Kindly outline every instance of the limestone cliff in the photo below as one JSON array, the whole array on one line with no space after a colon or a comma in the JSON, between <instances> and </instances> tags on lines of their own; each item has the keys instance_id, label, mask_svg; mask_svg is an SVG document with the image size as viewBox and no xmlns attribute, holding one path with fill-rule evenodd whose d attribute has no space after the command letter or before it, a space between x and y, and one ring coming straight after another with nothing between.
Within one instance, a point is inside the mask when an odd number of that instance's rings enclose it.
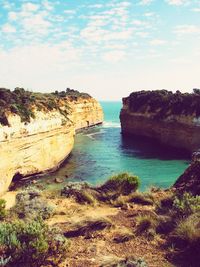
<instances>
[{"instance_id":1,"label":"limestone cliff","mask_svg":"<svg viewBox=\"0 0 200 267\"><path fill-rule=\"evenodd\" d=\"M15 112L8 108L3 109L4 113L0 114L4 123L0 123L0 154L1 158L0 163L0 194L6 191L14 176L18 178L48 171L57 168L70 153L73 147L75 130L101 123L103 120L103 114L101 106L96 100L91 97L83 95L74 96L68 95L52 97L50 94L51 106L50 110L46 106L49 102L44 103L49 99L49 95L45 100L40 96L40 100L34 102L31 107L27 105L26 109L19 109ZM15 107L19 106L19 99L12 98L11 104L15 99ZM0 100L5 101L0 94ZM31 97L36 94L31 93ZM53 108L51 103L54 103Z\"/></svg>"},{"instance_id":2,"label":"limestone cliff","mask_svg":"<svg viewBox=\"0 0 200 267\"><path fill-rule=\"evenodd\" d=\"M75 131L79 130L80 129L92 126L99 124L103 122L103 114L101 105L93 98L84 99L82 98L76 98L78 99L69 100L69 104L71 109L71 115L69 115L69 118L74 122L75 126Z\"/></svg>"},{"instance_id":3,"label":"limestone cliff","mask_svg":"<svg viewBox=\"0 0 200 267\"><path fill-rule=\"evenodd\" d=\"M123 107L120 114L121 125L123 134L130 134L148 137L152 138L162 143L179 148L182 148L192 152L200 147L200 95L195 93L191 94L182 94L178 92L174 94L171 92L164 90L158 91L142 91L133 93L128 97L123 99Z\"/></svg>"}]
</instances>

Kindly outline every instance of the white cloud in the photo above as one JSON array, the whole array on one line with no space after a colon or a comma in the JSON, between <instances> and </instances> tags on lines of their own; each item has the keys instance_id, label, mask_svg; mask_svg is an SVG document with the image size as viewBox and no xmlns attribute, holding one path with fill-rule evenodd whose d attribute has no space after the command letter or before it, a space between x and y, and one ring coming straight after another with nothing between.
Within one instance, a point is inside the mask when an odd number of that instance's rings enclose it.
<instances>
[{"instance_id":1,"label":"white cloud","mask_svg":"<svg viewBox=\"0 0 200 267\"><path fill-rule=\"evenodd\" d=\"M101 4L95 4L87 6L90 8L99 9L103 7L103 5Z\"/></svg>"},{"instance_id":2,"label":"white cloud","mask_svg":"<svg viewBox=\"0 0 200 267\"><path fill-rule=\"evenodd\" d=\"M175 33L180 35L185 34L191 34L200 33L200 26L194 25L190 25L184 24L186 25L180 25L176 26L174 31Z\"/></svg>"},{"instance_id":3,"label":"white cloud","mask_svg":"<svg viewBox=\"0 0 200 267\"><path fill-rule=\"evenodd\" d=\"M12 11L8 13L8 19L12 21L16 20L17 18L17 13L16 12L12 12Z\"/></svg>"},{"instance_id":4,"label":"white cloud","mask_svg":"<svg viewBox=\"0 0 200 267\"><path fill-rule=\"evenodd\" d=\"M104 61L112 63L115 63L120 61L123 60L126 55L126 53L125 52L121 50L122 51L118 50L114 50L114 51L107 52L103 54L103 57L102 57Z\"/></svg>"},{"instance_id":5,"label":"white cloud","mask_svg":"<svg viewBox=\"0 0 200 267\"><path fill-rule=\"evenodd\" d=\"M7 23L8 24L3 25L1 29L3 33L15 33L16 32L16 28L13 26Z\"/></svg>"},{"instance_id":6,"label":"white cloud","mask_svg":"<svg viewBox=\"0 0 200 267\"><path fill-rule=\"evenodd\" d=\"M145 87L152 88L163 86L172 86L190 84L194 83L193 88L198 86L194 84L199 82L199 59L198 40L200 40L200 26L197 20L197 15L191 12L200 12L199 5L191 5L188 10L188 15L194 16L188 18L189 24L175 25L178 20L174 7L178 7L179 11L182 12L181 5L186 5L190 1L182 0L168 0L161 1L169 4L168 9L170 16L166 16L163 8L159 9L159 1L145 0L109 0L102 4L96 3L101 1L86 1L85 5L80 5L77 1L73 1L74 10L68 5L68 1L54 0L29 0L11 1L0 0L3 10L3 3L9 8L1 15L4 25L0 25L1 35L0 53L1 63L6 68L1 68L0 75L1 84L9 87L22 86L37 90L41 88L45 90L53 88L62 89L66 84L75 88L91 88L90 93L101 97L120 98L122 86L124 96L128 93L125 88L131 88L134 83L137 88ZM186 66L184 70L178 65L170 61L170 58L181 58L195 62L194 65ZM172 42L171 37L171 29L177 34ZM164 44L165 54L158 48ZM102 93L102 88L111 88L111 93L106 90ZM114 90L120 91L113 95ZM11 50L5 50L8 45ZM169 79L171 74L175 79ZM184 34L184 41L180 37ZM153 64L156 60L160 64ZM173 74L179 72L178 77ZM195 4L199 0L194 0ZM163 36L163 27L165 32ZM69 20L74 17L74 20Z\"/></svg>"},{"instance_id":7,"label":"white cloud","mask_svg":"<svg viewBox=\"0 0 200 267\"><path fill-rule=\"evenodd\" d=\"M49 4L48 1L44 1L43 4L44 5L43 10L39 4L34 4L30 2L22 4L19 10L12 11L8 12L8 20L18 26L18 31L20 34L18 38L16 39L15 37L15 43L20 41L18 40L32 40L33 43L35 39L39 38L48 34L51 27L52 23L49 19L53 19L50 15L50 11L48 7ZM15 28L13 26L9 25L5 25L5 26L2 30L5 32L16 32Z\"/></svg>"},{"instance_id":8,"label":"white cloud","mask_svg":"<svg viewBox=\"0 0 200 267\"><path fill-rule=\"evenodd\" d=\"M6 86L12 87L16 87L18 85L22 86L35 87L35 89L40 89L37 87L43 85L47 89L51 89L51 85L54 78L57 83L61 74L62 76L62 81L65 81L65 76L75 64L79 64L80 60L80 50L75 48L68 42L63 42L59 44L51 46L49 45L36 45L22 46L11 49L7 51L5 50L0 50L1 64L7 68L1 68L0 77L1 83L4 82ZM47 82L51 78L51 83ZM52 80L51 77L54 77Z\"/></svg>"},{"instance_id":9,"label":"white cloud","mask_svg":"<svg viewBox=\"0 0 200 267\"><path fill-rule=\"evenodd\" d=\"M13 3L12 3L9 1L4 0L2 3L2 7L5 9L9 10L12 9L13 5L15 4Z\"/></svg>"},{"instance_id":10,"label":"white cloud","mask_svg":"<svg viewBox=\"0 0 200 267\"><path fill-rule=\"evenodd\" d=\"M76 13L76 11L74 10L64 10L64 13L67 14L68 14L72 15Z\"/></svg>"},{"instance_id":11,"label":"white cloud","mask_svg":"<svg viewBox=\"0 0 200 267\"><path fill-rule=\"evenodd\" d=\"M132 23L133 25L142 26L146 25L146 22L139 20L133 20Z\"/></svg>"},{"instance_id":12,"label":"white cloud","mask_svg":"<svg viewBox=\"0 0 200 267\"><path fill-rule=\"evenodd\" d=\"M140 31L136 32L136 35L142 38L147 38L149 35L149 33L144 31Z\"/></svg>"},{"instance_id":13,"label":"white cloud","mask_svg":"<svg viewBox=\"0 0 200 267\"><path fill-rule=\"evenodd\" d=\"M200 8L193 8L192 11L195 12L200 12Z\"/></svg>"},{"instance_id":14,"label":"white cloud","mask_svg":"<svg viewBox=\"0 0 200 267\"><path fill-rule=\"evenodd\" d=\"M99 29L95 27L89 27L91 26L87 27L83 30L81 32L81 37L85 39L85 41L100 42L105 41L109 41L118 40L118 41L122 40L126 40L130 39L132 32L133 31L129 29L121 31L115 32L107 30L101 29Z\"/></svg>"},{"instance_id":15,"label":"white cloud","mask_svg":"<svg viewBox=\"0 0 200 267\"><path fill-rule=\"evenodd\" d=\"M40 13L33 16L27 17L26 17L22 20L22 24L25 31L29 33L34 34L38 36L40 35L44 35L48 34L48 30L51 25L51 23L44 18L43 14Z\"/></svg>"},{"instance_id":16,"label":"white cloud","mask_svg":"<svg viewBox=\"0 0 200 267\"><path fill-rule=\"evenodd\" d=\"M155 15L156 14L152 12L148 12L143 15L146 17L151 17Z\"/></svg>"},{"instance_id":17,"label":"white cloud","mask_svg":"<svg viewBox=\"0 0 200 267\"><path fill-rule=\"evenodd\" d=\"M22 10L25 12L33 12L38 10L39 9L39 5L31 3L32 2L27 2L29 3L24 3L22 6Z\"/></svg>"},{"instance_id":18,"label":"white cloud","mask_svg":"<svg viewBox=\"0 0 200 267\"><path fill-rule=\"evenodd\" d=\"M159 39L155 39L150 41L150 45L154 46L158 46L165 45L166 44L166 40Z\"/></svg>"},{"instance_id":19,"label":"white cloud","mask_svg":"<svg viewBox=\"0 0 200 267\"><path fill-rule=\"evenodd\" d=\"M44 0L42 3L45 9L49 10L50 11L54 9L52 2L51 4L50 1L46 0Z\"/></svg>"},{"instance_id":20,"label":"white cloud","mask_svg":"<svg viewBox=\"0 0 200 267\"><path fill-rule=\"evenodd\" d=\"M148 5L149 5L155 0L141 0L139 3L139 5L145 5L143 6Z\"/></svg>"},{"instance_id":21,"label":"white cloud","mask_svg":"<svg viewBox=\"0 0 200 267\"><path fill-rule=\"evenodd\" d=\"M178 6L187 5L191 2L187 0L166 0L166 2L170 5Z\"/></svg>"}]
</instances>

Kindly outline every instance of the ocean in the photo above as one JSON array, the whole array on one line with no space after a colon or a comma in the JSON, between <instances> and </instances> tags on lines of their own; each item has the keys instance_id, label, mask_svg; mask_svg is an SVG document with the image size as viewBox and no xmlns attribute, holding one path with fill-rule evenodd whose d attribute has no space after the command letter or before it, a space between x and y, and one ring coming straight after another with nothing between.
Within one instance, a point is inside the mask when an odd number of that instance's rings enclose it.
<instances>
[{"instance_id":1,"label":"ocean","mask_svg":"<svg viewBox=\"0 0 200 267\"><path fill-rule=\"evenodd\" d=\"M49 187L56 186L52 181L56 178L64 179L64 183L70 181L75 182L86 181L93 185L97 185L103 183L112 175L123 172L128 172L140 177L141 183L141 188L142 192L152 186L156 186L164 188L171 186L187 167L190 159L185 153L176 149L172 149L166 146L159 145L153 142L143 138L133 137L123 137L121 133L119 115L121 107L121 102L101 102L105 116L103 125L90 128L76 135L75 140L75 146L69 158L59 170L54 173L46 175L40 179L40 183L46 183L48 180Z\"/></svg>"}]
</instances>

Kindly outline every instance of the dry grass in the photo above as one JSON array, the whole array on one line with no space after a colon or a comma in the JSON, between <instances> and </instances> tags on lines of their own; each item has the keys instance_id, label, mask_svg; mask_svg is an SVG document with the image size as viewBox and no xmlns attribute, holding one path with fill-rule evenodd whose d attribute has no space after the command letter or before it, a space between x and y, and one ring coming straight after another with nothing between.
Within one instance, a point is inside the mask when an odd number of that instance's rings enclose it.
<instances>
[{"instance_id":1,"label":"dry grass","mask_svg":"<svg viewBox=\"0 0 200 267\"><path fill-rule=\"evenodd\" d=\"M64 232L65 237L71 238L72 237L84 236L88 236L92 234L93 232L100 231L111 228L112 226L112 225L111 221L106 218L101 218L94 220L87 219L89 220L82 221L77 224L73 225L72 228Z\"/></svg>"}]
</instances>

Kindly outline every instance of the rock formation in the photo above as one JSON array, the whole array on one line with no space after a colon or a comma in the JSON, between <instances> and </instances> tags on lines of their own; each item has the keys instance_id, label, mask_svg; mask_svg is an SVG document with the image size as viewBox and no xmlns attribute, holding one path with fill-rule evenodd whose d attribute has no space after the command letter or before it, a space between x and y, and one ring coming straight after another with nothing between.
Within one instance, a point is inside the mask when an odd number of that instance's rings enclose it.
<instances>
[{"instance_id":1,"label":"rock formation","mask_svg":"<svg viewBox=\"0 0 200 267\"><path fill-rule=\"evenodd\" d=\"M120 116L122 131L123 134L129 134L149 137L163 143L174 147L186 149L190 152L196 151L200 146L200 95L197 91L191 94L187 93L183 94L178 91L174 93L164 90L159 90L157 91L141 91L132 93L129 97L123 98L123 107Z\"/></svg>"},{"instance_id":2,"label":"rock formation","mask_svg":"<svg viewBox=\"0 0 200 267\"><path fill-rule=\"evenodd\" d=\"M194 195L200 195L200 152L195 152L192 157L192 161L190 165L185 171L177 180L174 185L174 187L178 192L182 193L186 191L187 192L189 192Z\"/></svg>"},{"instance_id":3,"label":"rock formation","mask_svg":"<svg viewBox=\"0 0 200 267\"><path fill-rule=\"evenodd\" d=\"M91 97L85 94L80 94L75 91L64 93L61 96L58 92L54 94L42 94L32 93L22 90L20 92L11 92L10 90L2 89L0 91L1 108L0 117L0 154L1 158L0 163L0 195L7 190L13 178L18 178L44 172L58 168L70 153L73 147L75 131L83 128L102 123L103 119L103 112L99 103ZM34 97L34 101L30 100Z\"/></svg>"}]
</instances>

